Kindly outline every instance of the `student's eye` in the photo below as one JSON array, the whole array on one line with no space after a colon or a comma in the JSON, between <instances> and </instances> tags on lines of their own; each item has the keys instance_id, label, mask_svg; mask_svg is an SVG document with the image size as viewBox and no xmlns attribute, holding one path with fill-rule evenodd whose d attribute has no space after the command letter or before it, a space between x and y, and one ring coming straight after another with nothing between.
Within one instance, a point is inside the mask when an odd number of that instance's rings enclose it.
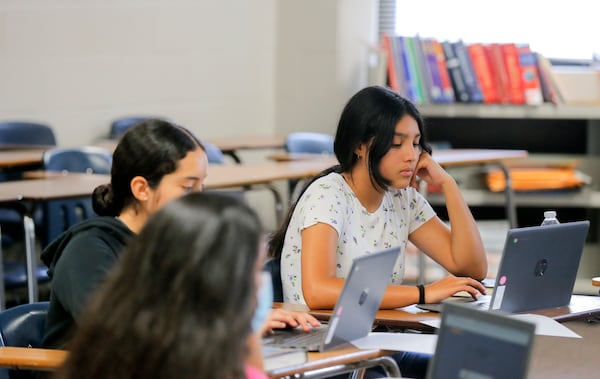
<instances>
[{"instance_id":1,"label":"student's eye","mask_svg":"<svg viewBox=\"0 0 600 379\"><path fill-rule=\"evenodd\" d=\"M190 193L194 191L195 187L193 186L182 186L184 192L186 193Z\"/></svg>"}]
</instances>

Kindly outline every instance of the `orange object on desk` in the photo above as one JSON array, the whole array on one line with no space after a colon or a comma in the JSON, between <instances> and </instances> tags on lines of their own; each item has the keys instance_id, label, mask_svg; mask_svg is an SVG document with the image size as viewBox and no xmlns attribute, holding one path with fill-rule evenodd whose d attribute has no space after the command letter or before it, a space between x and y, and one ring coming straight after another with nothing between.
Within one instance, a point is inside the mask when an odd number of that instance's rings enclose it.
<instances>
[{"instance_id":1,"label":"orange object on desk","mask_svg":"<svg viewBox=\"0 0 600 379\"><path fill-rule=\"evenodd\" d=\"M50 371L59 368L64 362L67 357L68 352L64 350L48 349L4 346L0 348L0 367Z\"/></svg>"}]
</instances>

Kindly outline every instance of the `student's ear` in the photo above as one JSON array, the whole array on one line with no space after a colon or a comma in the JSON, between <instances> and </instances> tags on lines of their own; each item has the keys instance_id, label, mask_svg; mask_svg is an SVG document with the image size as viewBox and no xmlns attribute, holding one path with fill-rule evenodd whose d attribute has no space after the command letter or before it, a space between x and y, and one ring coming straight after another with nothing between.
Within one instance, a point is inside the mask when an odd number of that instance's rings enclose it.
<instances>
[{"instance_id":1,"label":"student's ear","mask_svg":"<svg viewBox=\"0 0 600 379\"><path fill-rule=\"evenodd\" d=\"M354 152L356 156L360 159L363 159L367 157L368 153L368 148L367 144L363 143L356 148Z\"/></svg>"},{"instance_id":2,"label":"student's ear","mask_svg":"<svg viewBox=\"0 0 600 379\"><path fill-rule=\"evenodd\" d=\"M151 189L147 181L144 177L140 176L136 176L131 180L130 185L131 190L134 198L141 202L147 201L149 198Z\"/></svg>"}]
</instances>

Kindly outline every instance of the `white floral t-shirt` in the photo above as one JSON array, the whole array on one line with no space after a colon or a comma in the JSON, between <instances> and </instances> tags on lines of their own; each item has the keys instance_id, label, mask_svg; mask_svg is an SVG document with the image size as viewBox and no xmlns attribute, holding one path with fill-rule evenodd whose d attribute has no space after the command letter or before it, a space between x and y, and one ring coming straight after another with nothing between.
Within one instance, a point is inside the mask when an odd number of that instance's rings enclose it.
<instances>
[{"instance_id":1,"label":"white floral t-shirt","mask_svg":"<svg viewBox=\"0 0 600 379\"><path fill-rule=\"evenodd\" d=\"M404 266L406 246L408 241L408 235L436 214L428 202L413 187L397 190L388 190L385 194L379 209L372 213L366 211L342 176L337 173L331 173L313 182L299 200L287 230L281 257L281 275L285 302L305 304L301 283L301 253L302 247L301 234L302 230L319 222L330 225L338 231L337 262L336 276L345 278L355 257L400 245L401 251L391 277L391 283L400 285L404 276Z\"/></svg>"}]
</instances>

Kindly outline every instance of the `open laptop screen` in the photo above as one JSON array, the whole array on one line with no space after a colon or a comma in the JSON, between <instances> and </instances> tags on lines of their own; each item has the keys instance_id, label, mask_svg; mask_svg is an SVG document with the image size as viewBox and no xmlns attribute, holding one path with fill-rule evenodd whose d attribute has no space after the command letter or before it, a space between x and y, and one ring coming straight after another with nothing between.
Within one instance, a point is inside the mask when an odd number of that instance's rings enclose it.
<instances>
[{"instance_id":1,"label":"open laptop screen","mask_svg":"<svg viewBox=\"0 0 600 379\"><path fill-rule=\"evenodd\" d=\"M491 312L484 312L458 304L445 304L435 352L428 371L427 379L448 379L452 378L471 379L481 379L506 378L517 379L526 377L535 329L533 324L511 318L505 315Z\"/></svg>"}]
</instances>

